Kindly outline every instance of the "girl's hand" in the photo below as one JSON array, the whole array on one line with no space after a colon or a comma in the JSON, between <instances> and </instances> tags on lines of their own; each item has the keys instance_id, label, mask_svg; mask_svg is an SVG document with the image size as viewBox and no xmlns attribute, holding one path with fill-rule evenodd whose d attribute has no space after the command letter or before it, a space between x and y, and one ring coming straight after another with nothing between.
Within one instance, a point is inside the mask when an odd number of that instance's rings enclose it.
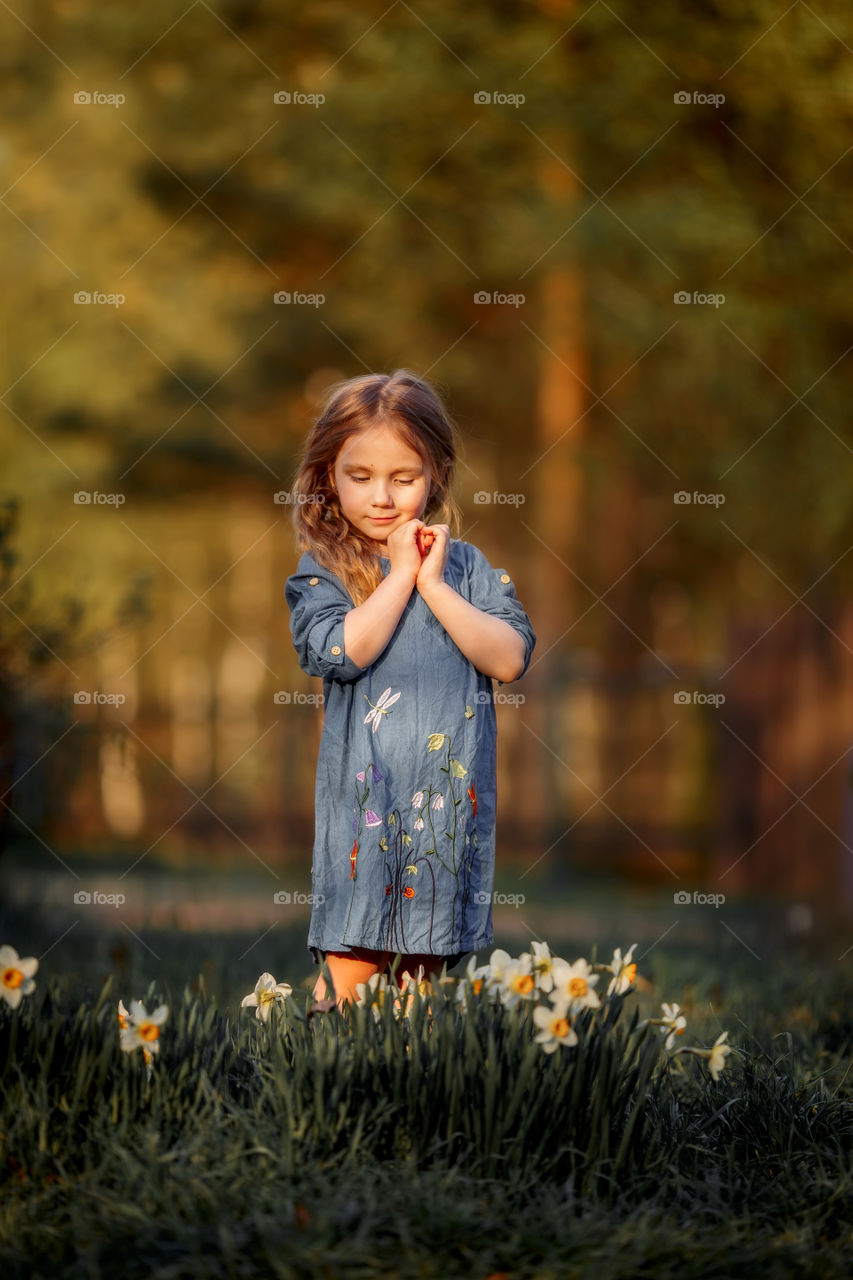
<instances>
[{"instance_id":1,"label":"girl's hand","mask_svg":"<svg viewBox=\"0 0 853 1280\"><path fill-rule=\"evenodd\" d=\"M387 554L391 564L390 572L404 573L411 577L413 586L421 566L421 555L417 541L417 534L424 526L422 521L414 519L405 523L388 535L386 544Z\"/></svg>"},{"instance_id":2,"label":"girl's hand","mask_svg":"<svg viewBox=\"0 0 853 1280\"><path fill-rule=\"evenodd\" d=\"M425 534L433 534L433 540L422 559L416 582L419 590L444 581L444 569L446 565L449 546L450 531L448 525L435 525L427 527L423 526L422 542L426 542Z\"/></svg>"}]
</instances>

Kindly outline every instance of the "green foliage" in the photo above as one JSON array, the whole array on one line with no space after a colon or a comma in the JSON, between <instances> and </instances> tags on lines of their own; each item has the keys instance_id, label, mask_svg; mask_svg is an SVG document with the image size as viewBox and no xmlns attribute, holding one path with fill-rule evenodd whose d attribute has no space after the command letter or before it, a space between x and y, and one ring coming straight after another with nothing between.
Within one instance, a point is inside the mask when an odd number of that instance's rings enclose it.
<instances>
[{"instance_id":1,"label":"green foliage","mask_svg":"<svg viewBox=\"0 0 853 1280\"><path fill-rule=\"evenodd\" d=\"M801 1055L793 1038L773 1053L739 1051L716 1084L692 1059L662 1061L660 1038L612 997L596 1019L588 1012L575 1020L580 1044L546 1056L533 1041L529 1011L509 1011L470 994L464 1014L447 991L414 1002L408 1019L395 1018L392 1001L311 1015L301 993L272 1008L266 1025L247 1009L233 1019L205 994L147 991L149 1009L163 997L171 1008L149 1080L140 1053L121 1053L111 981L95 1000L68 1007L54 978L14 1013L0 1009L0 1237L7 1276L95 1276L120 1266L122 1276L453 1275L480 1274L518 1266L549 1277L571 1256L580 1275L699 1275L705 1265L734 1276L750 1261L776 1259L782 1275L818 1249L824 1275L839 1275L853 1199L849 1153L853 1131L850 1097L803 1078Z\"/></svg>"}]
</instances>

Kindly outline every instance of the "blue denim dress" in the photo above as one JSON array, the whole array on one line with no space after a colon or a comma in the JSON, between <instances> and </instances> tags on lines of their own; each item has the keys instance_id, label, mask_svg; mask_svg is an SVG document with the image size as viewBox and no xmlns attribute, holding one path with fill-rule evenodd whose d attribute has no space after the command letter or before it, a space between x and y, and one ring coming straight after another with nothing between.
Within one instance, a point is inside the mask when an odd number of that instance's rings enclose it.
<instances>
[{"instance_id":1,"label":"blue denim dress","mask_svg":"<svg viewBox=\"0 0 853 1280\"><path fill-rule=\"evenodd\" d=\"M358 948L446 957L449 965L493 941L491 905L495 863L496 725L492 680L473 667L414 588L386 649L362 670L345 654L344 617L355 605L340 579L305 552L285 586L292 638L302 671L323 679L324 721L316 774L311 918L307 946L318 964L327 952ZM525 672L535 644L535 634L506 571L492 568L480 550L460 539L450 539L444 577L465 600L514 626L525 643ZM387 576L391 562L384 556L380 565Z\"/></svg>"}]
</instances>

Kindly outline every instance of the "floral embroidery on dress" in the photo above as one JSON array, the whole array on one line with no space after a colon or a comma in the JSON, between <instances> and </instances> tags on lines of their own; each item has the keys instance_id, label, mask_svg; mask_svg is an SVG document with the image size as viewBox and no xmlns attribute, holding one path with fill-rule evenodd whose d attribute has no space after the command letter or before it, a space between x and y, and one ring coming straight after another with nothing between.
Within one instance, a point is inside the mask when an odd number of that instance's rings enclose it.
<instances>
[{"instance_id":1,"label":"floral embroidery on dress","mask_svg":"<svg viewBox=\"0 0 853 1280\"><path fill-rule=\"evenodd\" d=\"M371 762L365 769L356 774L356 804L352 807L356 815L353 825L353 832L355 839L350 856L351 865L350 880L357 880L357 857L359 850L359 841L362 817L367 828L381 827L384 819L372 809L366 808L366 801L371 789L370 784L367 780L368 771L372 771L373 781L381 781L383 776ZM363 790L359 790L358 782L363 784Z\"/></svg>"},{"instance_id":2,"label":"floral embroidery on dress","mask_svg":"<svg viewBox=\"0 0 853 1280\"><path fill-rule=\"evenodd\" d=\"M452 734L438 732L427 735L426 755L442 752L443 761L437 769L445 777L438 786L435 778L413 792L405 817L396 807L385 818L367 804L374 784L384 778L372 761L355 774L355 796L350 880L358 880L359 853L370 855L363 842L370 830L380 828L375 847L384 857L383 897L390 900L384 925L385 947L409 951L407 933L410 917L403 905L418 896L421 913L417 918L426 935L411 940L413 944L431 951L435 913L437 878L449 876L454 879L452 933L464 932L464 916L470 900L470 881L476 854L477 795L466 764L452 753ZM401 696L401 690L393 694L389 685L365 718L375 734L381 719ZM426 871L424 884L417 891L411 880ZM346 925L357 897L354 883Z\"/></svg>"},{"instance_id":3,"label":"floral embroidery on dress","mask_svg":"<svg viewBox=\"0 0 853 1280\"><path fill-rule=\"evenodd\" d=\"M452 753L451 734L435 732L427 736L426 753L443 752L445 761L439 769L447 778L440 788L431 782L415 791L411 798L412 832L422 833L416 856L403 867L405 851L415 843L403 824L409 821L396 808L387 818L390 835L379 840L380 850L386 854L384 895L392 901L385 931L385 946L407 950L406 932L407 913L401 912L402 901L414 898L417 892L411 884L402 884L404 871L411 878L424 866L430 877L423 888L429 907L426 947L431 950L436 894L436 873L452 876L456 882L451 927L455 932L457 899L462 920L470 898L470 880L478 841L474 823L477 807L476 791L473 783L456 791L456 781L468 778L468 767ZM468 812L460 813L458 808L470 806Z\"/></svg>"}]
</instances>

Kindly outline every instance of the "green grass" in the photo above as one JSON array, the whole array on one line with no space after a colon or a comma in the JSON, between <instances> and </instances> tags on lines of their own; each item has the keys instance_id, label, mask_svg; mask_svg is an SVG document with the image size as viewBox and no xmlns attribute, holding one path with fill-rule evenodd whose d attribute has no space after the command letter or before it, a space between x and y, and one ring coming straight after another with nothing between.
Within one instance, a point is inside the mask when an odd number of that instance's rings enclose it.
<instances>
[{"instance_id":1,"label":"green grass","mask_svg":"<svg viewBox=\"0 0 853 1280\"><path fill-rule=\"evenodd\" d=\"M529 1019L473 999L466 1015L439 1001L428 1035L423 1004L401 1025L389 1011L305 1016L312 976L302 929L279 930L237 962L253 939L146 935L161 963L137 943L115 964L117 942L78 927L69 937L77 951L46 954L33 993L16 1013L0 1007L0 1260L3 1276L162 1278L235 1277L554 1277L847 1276L851 1269L853 1108L851 987L846 966L800 948L761 946L761 963L733 938L691 947L654 947L640 966L645 985L596 1016L576 1019L580 1045L545 1056L533 1042ZM723 1027L736 1049L717 1083L696 1058L661 1056L659 1031L638 1024L659 1012L659 1000L679 1001L689 1015L684 1044L710 1045ZM119 1049L115 1000L139 997L171 1007L149 1083L139 1050L128 1056ZM238 1002L266 967L295 986L294 996L263 1025ZM29 955L57 927L35 918L4 924L3 939ZM553 940L554 950L572 960L584 949ZM726 916L743 938L749 922Z\"/></svg>"}]
</instances>

